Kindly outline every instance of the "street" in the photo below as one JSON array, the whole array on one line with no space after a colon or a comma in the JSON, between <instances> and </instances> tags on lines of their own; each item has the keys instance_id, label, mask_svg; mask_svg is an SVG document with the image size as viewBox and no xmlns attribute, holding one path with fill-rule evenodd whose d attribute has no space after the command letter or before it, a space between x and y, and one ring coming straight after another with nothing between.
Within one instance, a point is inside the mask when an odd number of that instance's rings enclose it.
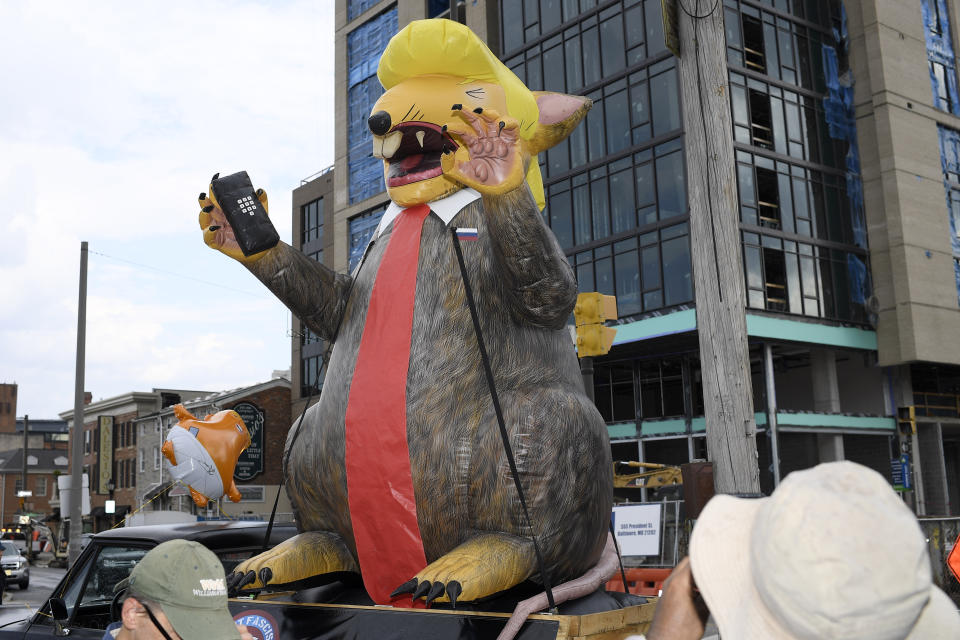
<instances>
[{"instance_id":1,"label":"street","mask_svg":"<svg viewBox=\"0 0 960 640\"><path fill-rule=\"evenodd\" d=\"M29 587L25 590L21 590L16 586L11 586L5 591L0 612L0 627L11 622L32 616L36 610L49 596L52 590L64 576L66 569L52 569L45 566L33 565L30 569L30 580Z\"/></svg>"}]
</instances>

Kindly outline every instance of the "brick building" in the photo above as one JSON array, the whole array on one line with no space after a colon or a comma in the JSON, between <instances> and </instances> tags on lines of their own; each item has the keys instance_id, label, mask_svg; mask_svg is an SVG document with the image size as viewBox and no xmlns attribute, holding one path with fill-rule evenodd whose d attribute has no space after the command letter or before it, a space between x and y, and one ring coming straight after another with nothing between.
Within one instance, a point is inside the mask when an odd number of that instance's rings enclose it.
<instances>
[{"instance_id":1,"label":"brick building","mask_svg":"<svg viewBox=\"0 0 960 640\"><path fill-rule=\"evenodd\" d=\"M10 433L14 432L16 418L17 396L17 383L0 383L0 433Z\"/></svg>"},{"instance_id":2,"label":"brick building","mask_svg":"<svg viewBox=\"0 0 960 640\"><path fill-rule=\"evenodd\" d=\"M173 480L163 460L160 449L167 432L177 421L171 405L135 419L137 468L135 475L137 489L134 504L149 509L183 511L209 517L245 517L268 519L282 478L281 462L286 438L291 422L291 385L288 371L276 372L271 380L247 387L210 394L183 403L186 408L199 419L222 410L233 409L240 414L250 431L253 443L240 457L233 477L244 498L237 504L225 498L209 505L206 510L196 508L184 486L169 486ZM284 491L278 506L280 517L289 521L292 508Z\"/></svg>"},{"instance_id":3,"label":"brick building","mask_svg":"<svg viewBox=\"0 0 960 640\"><path fill-rule=\"evenodd\" d=\"M38 515L41 520L52 514L54 507L58 505L56 492L57 476L68 472L68 451L61 449L31 449L27 452L27 484L25 489L31 491L33 495L24 499L23 511ZM14 450L0 451L0 521L4 524L13 522L14 515L21 511L17 494L22 488L23 449L19 448Z\"/></svg>"}]
</instances>

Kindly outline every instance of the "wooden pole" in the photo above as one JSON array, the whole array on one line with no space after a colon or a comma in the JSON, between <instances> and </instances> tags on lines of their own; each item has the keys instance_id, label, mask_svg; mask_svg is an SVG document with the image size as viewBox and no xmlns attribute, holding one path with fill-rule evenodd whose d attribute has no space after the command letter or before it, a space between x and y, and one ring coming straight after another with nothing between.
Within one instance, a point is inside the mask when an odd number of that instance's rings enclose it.
<instances>
[{"instance_id":1,"label":"wooden pole","mask_svg":"<svg viewBox=\"0 0 960 640\"><path fill-rule=\"evenodd\" d=\"M745 312L745 302L734 157L724 37L723 6L719 0L680 0L678 15L680 43L679 73L681 82L695 298L706 421L708 458L714 463L715 486L717 493L758 494L760 489Z\"/></svg>"},{"instance_id":2,"label":"wooden pole","mask_svg":"<svg viewBox=\"0 0 960 640\"><path fill-rule=\"evenodd\" d=\"M73 565L80 553L81 537L83 531L82 516L82 481L84 414L85 339L86 317L88 245L87 241L81 241L81 248L76 362L75 383L75 398L71 439L71 501L69 514L61 513L61 517L70 517L68 550L69 566Z\"/></svg>"}]
</instances>

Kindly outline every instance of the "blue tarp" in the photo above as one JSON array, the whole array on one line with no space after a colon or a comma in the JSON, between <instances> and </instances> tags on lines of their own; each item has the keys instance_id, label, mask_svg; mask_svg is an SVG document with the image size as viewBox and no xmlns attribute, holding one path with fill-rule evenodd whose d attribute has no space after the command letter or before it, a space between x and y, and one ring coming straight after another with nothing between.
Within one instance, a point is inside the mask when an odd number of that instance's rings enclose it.
<instances>
[{"instance_id":1,"label":"blue tarp","mask_svg":"<svg viewBox=\"0 0 960 640\"><path fill-rule=\"evenodd\" d=\"M366 123L373 105L383 92L376 75L376 71L380 56L391 38L397 31L397 8L394 8L370 20L348 34L347 39L348 61L348 181L349 203L355 203L385 190L382 162L371 155L372 138Z\"/></svg>"},{"instance_id":2,"label":"blue tarp","mask_svg":"<svg viewBox=\"0 0 960 640\"><path fill-rule=\"evenodd\" d=\"M841 4L840 27L833 30L835 45L822 44L822 59L828 96L822 101L829 134L832 138L847 141L848 147L845 162L846 189L854 244L862 248L867 249L867 235L865 221L863 191L854 106L854 80L851 70L840 71L840 54L846 59L849 43L845 10ZM864 304L872 292L871 278L865 263L854 254L847 254L847 263L850 297L854 303Z\"/></svg>"},{"instance_id":3,"label":"blue tarp","mask_svg":"<svg viewBox=\"0 0 960 640\"><path fill-rule=\"evenodd\" d=\"M348 0L348 20L352 20L371 7L377 4L380 0Z\"/></svg>"},{"instance_id":4,"label":"blue tarp","mask_svg":"<svg viewBox=\"0 0 960 640\"><path fill-rule=\"evenodd\" d=\"M349 220L349 271L352 272L359 262L362 257L372 235L380 221L386 208L382 209L358 216Z\"/></svg>"},{"instance_id":5,"label":"blue tarp","mask_svg":"<svg viewBox=\"0 0 960 640\"><path fill-rule=\"evenodd\" d=\"M944 176L943 181L945 190L951 240L951 248L954 258L955 274L958 292L958 303L960 303L960 262L960 237L957 232L960 228L960 182L956 181L960 178L960 132L938 124L939 144L942 168Z\"/></svg>"},{"instance_id":6,"label":"blue tarp","mask_svg":"<svg viewBox=\"0 0 960 640\"><path fill-rule=\"evenodd\" d=\"M950 31L949 15L946 0L921 0L921 7L928 59L930 63L929 69L933 95L933 106L960 116L955 56ZM934 68L934 63L944 66L943 78L938 78ZM946 104L940 96L944 92L949 98L950 104ZM946 91L941 91L940 82L946 82Z\"/></svg>"}]
</instances>

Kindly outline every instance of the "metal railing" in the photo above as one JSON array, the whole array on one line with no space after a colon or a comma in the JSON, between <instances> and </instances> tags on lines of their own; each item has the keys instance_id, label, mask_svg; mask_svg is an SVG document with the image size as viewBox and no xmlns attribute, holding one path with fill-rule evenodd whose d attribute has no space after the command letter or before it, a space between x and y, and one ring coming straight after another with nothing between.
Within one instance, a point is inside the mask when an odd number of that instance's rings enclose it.
<instances>
[{"instance_id":1,"label":"metal railing","mask_svg":"<svg viewBox=\"0 0 960 640\"><path fill-rule=\"evenodd\" d=\"M302 186L330 172L334 169L334 165L331 165L315 173L308 176L300 181L300 185Z\"/></svg>"},{"instance_id":2,"label":"metal railing","mask_svg":"<svg viewBox=\"0 0 960 640\"><path fill-rule=\"evenodd\" d=\"M943 417L960 418L960 395L956 394L925 392L918 392L914 391L914 399L915 415L919 417Z\"/></svg>"}]
</instances>

